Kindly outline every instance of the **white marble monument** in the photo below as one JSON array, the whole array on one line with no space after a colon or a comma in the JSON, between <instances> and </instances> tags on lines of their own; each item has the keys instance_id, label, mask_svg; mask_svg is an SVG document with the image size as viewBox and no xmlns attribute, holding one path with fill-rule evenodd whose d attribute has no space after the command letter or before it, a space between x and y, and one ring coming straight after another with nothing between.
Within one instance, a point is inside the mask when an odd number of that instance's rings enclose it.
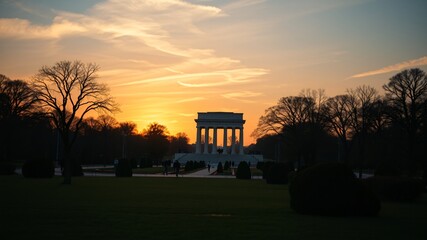
<instances>
[{"instance_id":1,"label":"white marble monument","mask_svg":"<svg viewBox=\"0 0 427 240\"><path fill-rule=\"evenodd\" d=\"M223 112L198 112L198 119L195 119L197 131L196 138L196 149L195 153L176 153L174 159L184 163L188 161L202 161L214 163L229 161L234 161L236 165L241 161L247 161L253 163L260 161L264 161L262 155L248 155L244 154L244 126L245 121L243 118L243 113ZM218 151L218 133L222 131L223 138L222 151ZM231 134L231 145L229 150L227 143L229 131ZM210 132L212 132L212 145L211 149L209 148ZM204 143L202 143L202 135L204 135ZM238 131L238 142L236 136ZM237 141L238 146L235 146Z\"/></svg>"}]
</instances>

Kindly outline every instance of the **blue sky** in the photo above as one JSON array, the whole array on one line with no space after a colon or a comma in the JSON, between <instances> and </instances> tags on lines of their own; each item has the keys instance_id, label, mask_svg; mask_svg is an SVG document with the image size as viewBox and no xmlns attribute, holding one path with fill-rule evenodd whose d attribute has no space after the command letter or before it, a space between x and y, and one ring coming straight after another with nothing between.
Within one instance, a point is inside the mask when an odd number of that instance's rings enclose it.
<instances>
[{"instance_id":1,"label":"blue sky","mask_svg":"<svg viewBox=\"0 0 427 240\"><path fill-rule=\"evenodd\" d=\"M298 94L302 89L309 88L313 89L324 88L330 97L364 84L370 85L381 91L381 87L392 76L402 69L416 67L427 70L427 18L425 14L427 1L418 0L356 0L348 1L326 0L238 0L234 1L196 0L189 1L169 0L150 1L146 0L121 1L117 0L62 0L16 1L0 0L0 72L12 78L30 79L42 65L51 65L57 61L78 59L87 62L95 62L101 66L100 80L108 84L122 111L115 116L119 121L135 121L141 129L151 122L156 121L167 126L174 133L184 131L193 139L195 135L194 119L197 111L228 111L243 112L247 121L245 142L251 142L249 135L266 108L274 104L280 97Z\"/></svg>"}]
</instances>

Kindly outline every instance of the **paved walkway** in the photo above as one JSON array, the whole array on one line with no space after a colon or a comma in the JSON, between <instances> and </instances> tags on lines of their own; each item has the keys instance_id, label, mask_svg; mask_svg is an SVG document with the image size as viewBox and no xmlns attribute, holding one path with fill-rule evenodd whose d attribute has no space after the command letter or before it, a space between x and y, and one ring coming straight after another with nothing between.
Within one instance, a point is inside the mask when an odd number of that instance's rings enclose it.
<instances>
[{"instance_id":1,"label":"paved walkway","mask_svg":"<svg viewBox=\"0 0 427 240\"><path fill-rule=\"evenodd\" d=\"M224 178L233 179L235 178L235 176L225 175L212 175L210 174L216 171L216 166L212 166L209 173L207 168L191 173L183 175L180 174L179 177L192 178L219 178L226 179ZM161 177L176 178L175 174L170 174L166 175L160 174L137 174L135 173L131 176L136 177ZM115 173L104 173L88 172L84 172L84 176L95 177L115 177ZM89 169L102 168L104 167L109 168L113 166L101 166L97 165L99 166L83 166L84 169ZM61 170L60 168L55 168L55 174L56 176L60 176L62 175ZM17 174L22 175L22 169L18 167L15 171ZM256 179L260 179L262 178L258 176L254 176L251 178Z\"/></svg>"},{"instance_id":2,"label":"paved walkway","mask_svg":"<svg viewBox=\"0 0 427 240\"><path fill-rule=\"evenodd\" d=\"M206 167L205 169L188 174L182 175L180 173L179 177L192 178L235 178L235 176L210 175L211 172L212 173L216 170L215 168L211 168L210 173L208 171ZM175 174L162 175L164 174L139 174L133 173L132 177L161 177L176 178ZM115 173L104 173L88 172L84 172L84 176L103 177L115 177ZM62 175L61 172L60 168L55 168L55 175L60 176Z\"/></svg>"}]
</instances>

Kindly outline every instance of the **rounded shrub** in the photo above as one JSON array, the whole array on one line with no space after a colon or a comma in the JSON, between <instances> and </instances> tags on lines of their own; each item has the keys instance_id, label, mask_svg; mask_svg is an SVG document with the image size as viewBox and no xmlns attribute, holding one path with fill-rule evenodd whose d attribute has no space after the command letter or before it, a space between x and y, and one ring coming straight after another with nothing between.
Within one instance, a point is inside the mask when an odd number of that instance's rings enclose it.
<instances>
[{"instance_id":1,"label":"rounded shrub","mask_svg":"<svg viewBox=\"0 0 427 240\"><path fill-rule=\"evenodd\" d=\"M15 170L16 168L15 164L6 162L0 162L0 175L11 175L15 174Z\"/></svg>"},{"instance_id":2,"label":"rounded shrub","mask_svg":"<svg viewBox=\"0 0 427 240\"><path fill-rule=\"evenodd\" d=\"M322 163L307 168L297 173L289 187L290 197L290 204L292 209L299 213L306 214L323 215L336 216L357 215L370 216L377 215L380 209L380 201L372 191L354 176L353 172L346 165L339 163Z\"/></svg>"},{"instance_id":3,"label":"rounded shrub","mask_svg":"<svg viewBox=\"0 0 427 240\"><path fill-rule=\"evenodd\" d=\"M120 159L117 165L116 164L115 173L116 177L132 177L132 165L130 161L126 159Z\"/></svg>"},{"instance_id":4,"label":"rounded shrub","mask_svg":"<svg viewBox=\"0 0 427 240\"><path fill-rule=\"evenodd\" d=\"M236 178L239 179L251 179L251 173L249 165L244 161L241 161L238 166L237 169L236 174Z\"/></svg>"},{"instance_id":5,"label":"rounded shrub","mask_svg":"<svg viewBox=\"0 0 427 240\"><path fill-rule=\"evenodd\" d=\"M288 182L288 175L291 169L289 164L283 163L274 163L269 166L269 170L267 172L266 170L265 178L267 183L270 184L287 184Z\"/></svg>"},{"instance_id":6,"label":"rounded shrub","mask_svg":"<svg viewBox=\"0 0 427 240\"><path fill-rule=\"evenodd\" d=\"M29 178L52 178L54 175L54 162L44 158L38 158L36 159L32 159L25 162L22 168L22 173L24 177Z\"/></svg>"}]
</instances>

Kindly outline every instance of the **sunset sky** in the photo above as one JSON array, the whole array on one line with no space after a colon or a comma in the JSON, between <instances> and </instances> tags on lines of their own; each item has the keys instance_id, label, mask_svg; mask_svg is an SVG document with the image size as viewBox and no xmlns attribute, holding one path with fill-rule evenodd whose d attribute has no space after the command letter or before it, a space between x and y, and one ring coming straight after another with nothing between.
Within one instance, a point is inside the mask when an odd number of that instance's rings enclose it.
<instances>
[{"instance_id":1,"label":"sunset sky","mask_svg":"<svg viewBox=\"0 0 427 240\"><path fill-rule=\"evenodd\" d=\"M255 141L250 136L265 109L275 104L280 97L294 95L306 88L316 89L324 88L328 97L344 93L347 89L366 84L378 89L401 69L417 67L427 71L427 0L421 0L260 0L193 0L189 1L171 0L18 0L0 0L0 73L14 79L29 80L42 65L51 65L61 60L78 60L97 63L100 67L99 80L109 85L112 94L122 110L113 116L119 121L134 121L140 131L153 121L167 126L171 134L186 132L194 143L196 132L194 120L198 112L215 111L228 111L244 113L245 125L245 145Z\"/></svg>"}]
</instances>

